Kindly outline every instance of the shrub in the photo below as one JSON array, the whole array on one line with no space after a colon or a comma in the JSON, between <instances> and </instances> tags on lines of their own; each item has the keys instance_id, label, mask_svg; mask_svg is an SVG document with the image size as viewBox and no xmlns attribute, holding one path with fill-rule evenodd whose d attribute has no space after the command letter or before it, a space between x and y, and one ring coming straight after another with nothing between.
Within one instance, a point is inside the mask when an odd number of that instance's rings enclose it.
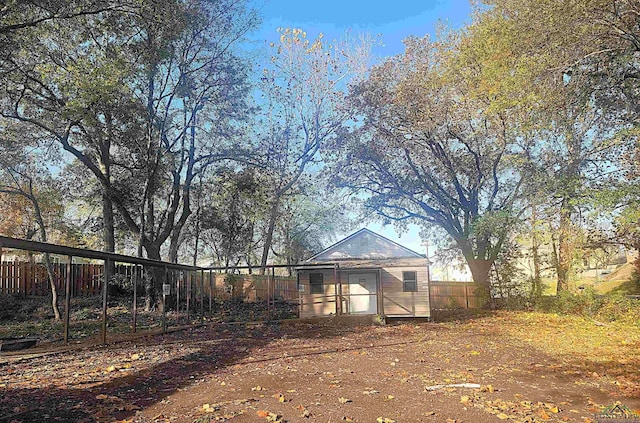
<instances>
[{"instance_id":1,"label":"shrub","mask_svg":"<svg viewBox=\"0 0 640 423\"><path fill-rule=\"evenodd\" d=\"M111 297L133 297L133 285L132 280L124 275L116 274L110 278L108 286L108 295Z\"/></svg>"},{"instance_id":2,"label":"shrub","mask_svg":"<svg viewBox=\"0 0 640 423\"><path fill-rule=\"evenodd\" d=\"M640 325L640 301L632 299L620 294L607 295L607 296L598 295L592 287L586 287L583 292L577 293L564 292L555 297L544 297L536 304L536 308L541 311L562 314L572 314L609 322L618 321L623 323Z\"/></svg>"},{"instance_id":3,"label":"shrub","mask_svg":"<svg viewBox=\"0 0 640 423\"><path fill-rule=\"evenodd\" d=\"M586 287L581 293L573 293L565 291L558 294L554 300L547 304L551 308L546 310L560 314L571 314L591 317L594 316L601 306L603 301L592 287Z\"/></svg>"},{"instance_id":4,"label":"shrub","mask_svg":"<svg viewBox=\"0 0 640 423\"><path fill-rule=\"evenodd\" d=\"M24 297L20 295L4 294L0 294L0 320L26 321L34 317L43 318L47 318L52 316L50 301L47 297L35 296Z\"/></svg>"},{"instance_id":5,"label":"shrub","mask_svg":"<svg viewBox=\"0 0 640 423\"><path fill-rule=\"evenodd\" d=\"M18 299L14 295L0 294L0 320L9 320L14 318L17 314L19 310L20 306Z\"/></svg>"},{"instance_id":6,"label":"shrub","mask_svg":"<svg viewBox=\"0 0 640 423\"><path fill-rule=\"evenodd\" d=\"M599 310L597 311L596 316L599 320L612 321L617 321L625 323L640 325L640 301L629 298L619 294L618 294L605 297Z\"/></svg>"}]
</instances>

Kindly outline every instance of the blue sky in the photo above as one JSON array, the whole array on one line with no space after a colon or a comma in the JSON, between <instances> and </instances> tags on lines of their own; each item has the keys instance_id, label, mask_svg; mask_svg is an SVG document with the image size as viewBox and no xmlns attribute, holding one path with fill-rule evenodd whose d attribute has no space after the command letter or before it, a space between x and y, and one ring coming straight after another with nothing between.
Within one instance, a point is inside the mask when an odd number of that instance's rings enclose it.
<instances>
[{"instance_id":1,"label":"blue sky","mask_svg":"<svg viewBox=\"0 0 640 423\"><path fill-rule=\"evenodd\" d=\"M382 56L394 55L403 51L402 40L410 35L421 36L434 32L437 22L442 21L455 28L460 27L470 19L471 7L468 0L435 0L415 1L399 0L380 3L358 0L330 0L311 2L293 2L289 0L257 0L256 6L263 17L263 24L260 30L253 38L272 41L277 40L276 28L281 27L296 27L305 30L309 35L315 37L320 31L330 39L339 36L347 30L358 32L367 32L374 35L380 34L384 45L375 52Z\"/></svg>"},{"instance_id":2,"label":"blue sky","mask_svg":"<svg viewBox=\"0 0 640 423\"><path fill-rule=\"evenodd\" d=\"M470 20L471 7L468 0L432 0L416 1L398 0L379 3L359 0L333 0L298 2L287 0L256 0L256 5L263 19L262 27L250 37L259 42L278 41L277 27L301 28L308 33L308 37L314 39L321 31L327 39L340 38L345 31L360 33L364 32L381 36L382 44L373 53L382 57L398 54L404 50L402 40L411 35L421 37L427 34L434 34L438 22L443 22L453 28L461 27ZM400 236L391 225L384 227L378 223L370 223L367 228L418 252L424 253L424 242L420 239L418 226L412 226Z\"/></svg>"}]
</instances>

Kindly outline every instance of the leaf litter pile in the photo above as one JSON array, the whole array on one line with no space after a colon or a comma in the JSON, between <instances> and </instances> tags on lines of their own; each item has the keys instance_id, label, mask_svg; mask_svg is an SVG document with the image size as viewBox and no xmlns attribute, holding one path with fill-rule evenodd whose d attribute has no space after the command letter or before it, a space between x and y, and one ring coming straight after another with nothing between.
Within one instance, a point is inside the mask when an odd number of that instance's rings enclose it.
<instances>
[{"instance_id":1,"label":"leaf litter pile","mask_svg":"<svg viewBox=\"0 0 640 423\"><path fill-rule=\"evenodd\" d=\"M634 410L640 409L640 331L637 326L599 325L581 318L537 313L501 312L474 319L444 323L400 322L384 326L347 326L299 322L283 324L213 325L160 336L149 336L111 345L63 352L25 359L15 355L0 355L0 422L60 421L65 422L398 422L471 422L500 421L525 422L594 422L602 408L618 402Z\"/></svg>"}]
</instances>

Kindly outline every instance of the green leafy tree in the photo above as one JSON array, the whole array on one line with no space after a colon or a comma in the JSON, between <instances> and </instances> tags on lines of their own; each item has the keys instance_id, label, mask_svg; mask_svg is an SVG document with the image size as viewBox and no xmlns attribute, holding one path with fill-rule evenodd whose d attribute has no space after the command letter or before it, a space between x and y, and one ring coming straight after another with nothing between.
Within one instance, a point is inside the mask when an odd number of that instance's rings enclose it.
<instances>
[{"instance_id":1,"label":"green leafy tree","mask_svg":"<svg viewBox=\"0 0 640 423\"><path fill-rule=\"evenodd\" d=\"M519 212L518 202L525 173L518 165L522 149L511 129L511 123L505 110L491 111L486 100L492 93L473 90L475 79L466 73L470 66L481 70L484 63L475 56L464 52L457 37L444 37L437 41L413 38L405 41L405 53L389 59L372 70L368 79L353 90L350 102L363 118L347 130L338 145L342 155L335 167L338 185L348 187L367 198L365 205L383 218L400 224L413 222L426 226L433 225L442 229L453 239L465 258L475 281L489 290L489 270L501 251Z\"/></svg>"},{"instance_id":2,"label":"green leafy tree","mask_svg":"<svg viewBox=\"0 0 640 423\"><path fill-rule=\"evenodd\" d=\"M636 120L633 85L636 63L631 58L637 49L633 34L637 34L637 23L634 16L635 4L624 1L606 2L602 1L558 2L496 0L488 2L489 8L479 10L469 30L471 44L479 45L490 36L494 42L486 44L488 53L494 55L494 67L508 70L499 81L506 81L511 87L498 86L496 98L503 98L506 93L525 105L521 108L519 129L521 136L535 139L527 150L529 163L548 180L544 191L534 188L535 195L544 197L547 210L556 209L555 215L548 213L555 236L553 240L554 260L558 281L558 293L567 290L574 271L574 257L580 250L581 217L593 206L593 192L620 179L620 173L616 169L621 149L627 141L623 135ZM507 46L510 54L501 54ZM500 103L493 102L495 107L503 107Z\"/></svg>"},{"instance_id":3,"label":"green leafy tree","mask_svg":"<svg viewBox=\"0 0 640 423\"><path fill-rule=\"evenodd\" d=\"M51 21L15 34L24 50L12 51L3 62L9 71L3 74L2 116L22 123L27 130L37 129L56 141L76 160L83 164L98 183L102 191L105 247L112 250L114 242L114 209L134 237L138 239L138 253L160 260L162 246L169 240L169 259L176 260L180 234L191 213L190 196L192 182L212 164L229 158L232 154L230 144L242 127L238 122L247 110L244 101L247 90L245 65L233 52L232 46L256 23L255 14L247 10L241 1L197 1L185 3L167 0L160 2L140 2L125 13L118 10L75 18L74 25L62 28ZM146 308L150 308L156 289L148 284ZM154 277L157 286L162 275ZM30 54L25 54L24 47L29 46Z\"/></svg>"}]
</instances>

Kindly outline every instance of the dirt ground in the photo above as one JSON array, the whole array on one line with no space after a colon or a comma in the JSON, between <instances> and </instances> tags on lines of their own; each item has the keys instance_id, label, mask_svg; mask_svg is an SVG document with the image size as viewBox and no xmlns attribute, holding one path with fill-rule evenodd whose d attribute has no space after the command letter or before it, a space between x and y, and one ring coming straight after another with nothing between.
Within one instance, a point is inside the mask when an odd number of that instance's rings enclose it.
<instances>
[{"instance_id":1,"label":"dirt ground","mask_svg":"<svg viewBox=\"0 0 640 423\"><path fill-rule=\"evenodd\" d=\"M640 408L640 329L590 321L581 318L534 313L500 312L477 318L438 323L404 321L381 326L346 326L334 322L205 326L169 334L148 336L103 347L94 347L19 360L18 354L0 354L0 422L233 422L487 422L494 421L533 422L594 422L602 407L619 402L635 410ZM460 383L477 383L481 388L455 387L427 388Z\"/></svg>"}]
</instances>

